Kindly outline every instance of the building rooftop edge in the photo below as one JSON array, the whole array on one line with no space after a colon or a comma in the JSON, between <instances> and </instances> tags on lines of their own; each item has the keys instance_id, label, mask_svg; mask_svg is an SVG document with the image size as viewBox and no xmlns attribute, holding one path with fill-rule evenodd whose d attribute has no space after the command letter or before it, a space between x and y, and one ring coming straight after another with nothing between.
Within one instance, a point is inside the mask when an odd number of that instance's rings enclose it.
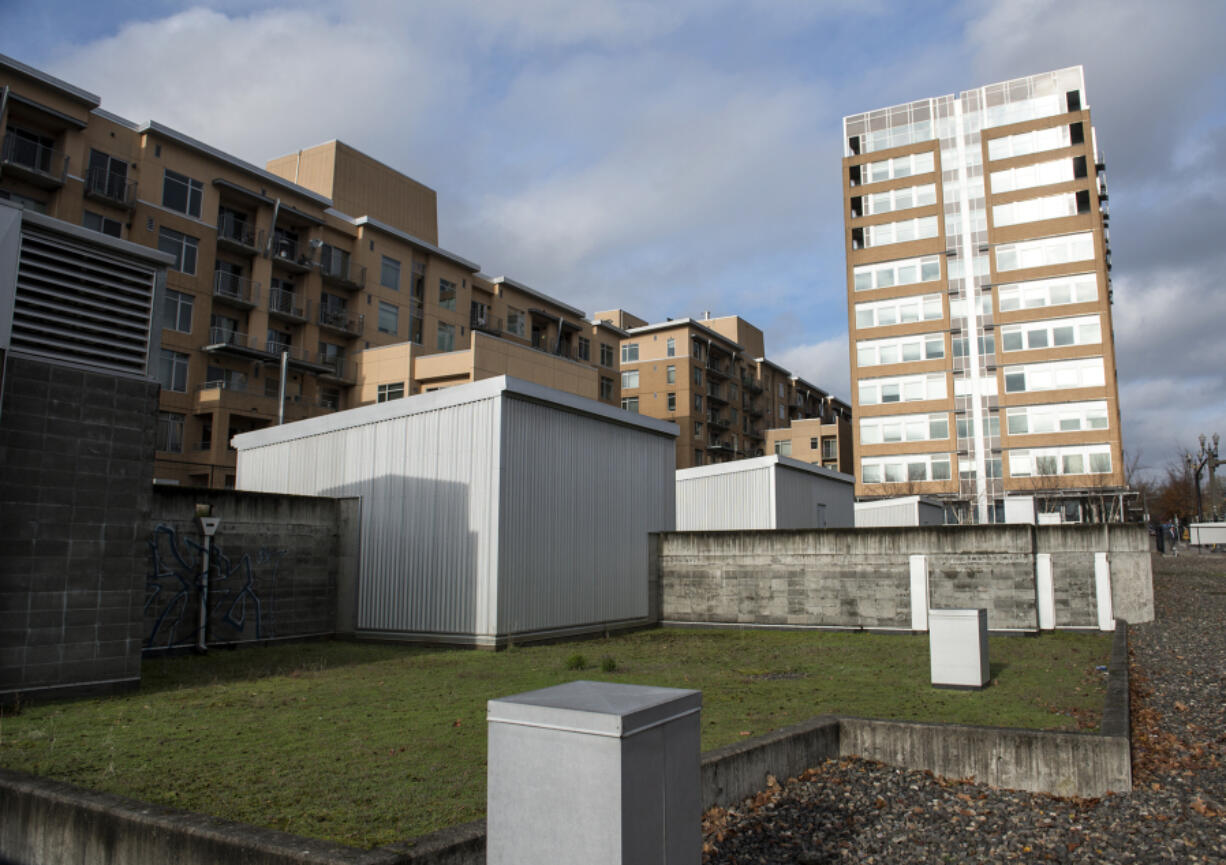
<instances>
[{"instance_id":1,"label":"building rooftop edge","mask_svg":"<svg viewBox=\"0 0 1226 865\"><path fill-rule=\"evenodd\" d=\"M505 284L552 304L560 307L578 318L586 320L586 313L559 300L504 275L487 279L493 284Z\"/></svg>"},{"instance_id":2,"label":"building rooftop edge","mask_svg":"<svg viewBox=\"0 0 1226 865\"><path fill-rule=\"evenodd\" d=\"M101 97L17 60L4 54L0 54L0 67L5 67L56 89L64 95L68 96L94 109L101 105Z\"/></svg>"},{"instance_id":3,"label":"building rooftop edge","mask_svg":"<svg viewBox=\"0 0 1226 865\"><path fill-rule=\"evenodd\" d=\"M372 217L365 215L354 218L345 217L338 211L333 210L333 214L356 226L369 226L423 248L455 263L478 275L481 266L445 249L378 220Z\"/></svg>"}]
</instances>

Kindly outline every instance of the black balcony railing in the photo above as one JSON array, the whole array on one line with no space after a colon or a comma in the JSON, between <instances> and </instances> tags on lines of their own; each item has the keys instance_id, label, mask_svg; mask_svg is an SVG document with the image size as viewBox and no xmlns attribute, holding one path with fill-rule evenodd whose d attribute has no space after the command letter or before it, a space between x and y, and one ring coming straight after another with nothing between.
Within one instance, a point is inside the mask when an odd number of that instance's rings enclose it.
<instances>
[{"instance_id":1,"label":"black balcony railing","mask_svg":"<svg viewBox=\"0 0 1226 865\"><path fill-rule=\"evenodd\" d=\"M366 266L354 266L349 258L332 252L334 254L322 256L319 266L319 270L322 278L331 283L350 288L361 288L365 286L366 276Z\"/></svg>"},{"instance_id":2,"label":"black balcony railing","mask_svg":"<svg viewBox=\"0 0 1226 865\"><path fill-rule=\"evenodd\" d=\"M348 314L347 310L321 307L319 311L318 324L323 327L355 336L360 334L362 329L363 316L354 317Z\"/></svg>"},{"instance_id":3,"label":"black balcony railing","mask_svg":"<svg viewBox=\"0 0 1226 865\"><path fill-rule=\"evenodd\" d=\"M133 207L136 195L136 182L128 179L127 174L111 171L101 166L93 166L88 169L85 180L85 194L90 197L102 200L112 204L124 207Z\"/></svg>"},{"instance_id":4,"label":"black balcony railing","mask_svg":"<svg viewBox=\"0 0 1226 865\"><path fill-rule=\"evenodd\" d=\"M227 213L220 217L217 228L218 240L253 250L257 249L257 239L255 229L249 222Z\"/></svg>"},{"instance_id":5,"label":"black balcony railing","mask_svg":"<svg viewBox=\"0 0 1226 865\"><path fill-rule=\"evenodd\" d=\"M295 319L305 320L306 316L304 301L293 292L278 288L272 288L269 293L269 306L270 312Z\"/></svg>"},{"instance_id":6,"label":"black balcony railing","mask_svg":"<svg viewBox=\"0 0 1226 865\"><path fill-rule=\"evenodd\" d=\"M238 276L224 271L216 271L215 275L214 288L214 296L242 305L253 305L258 302L259 284L245 277Z\"/></svg>"},{"instance_id":7,"label":"black balcony railing","mask_svg":"<svg viewBox=\"0 0 1226 865\"><path fill-rule=\"evenodd\" d=\"M19 169L27 173L27 177L37 183L58 186L63 184L67 176L68 158L62 151L10 130L5 135L0 152L0 162L5 166Z\"/></svg>"}]
</instances>

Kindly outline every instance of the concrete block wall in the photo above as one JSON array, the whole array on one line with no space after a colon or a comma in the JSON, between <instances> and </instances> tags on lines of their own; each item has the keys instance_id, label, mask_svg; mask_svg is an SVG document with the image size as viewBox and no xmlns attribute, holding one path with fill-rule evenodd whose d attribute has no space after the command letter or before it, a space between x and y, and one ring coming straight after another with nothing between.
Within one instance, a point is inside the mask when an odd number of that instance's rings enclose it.
<instances>
[{"instance_id":1,"label":"concrete block wall","mask_svg":"<svg viewBox=\"0 0 1226 865\"><path fill-rule=\"evenodd\" d=\"M1036 556L1041 552L1051 555L1056 627L1100 628L1096 600L1095 553L1107 552L1112 569L1111 590L1116 617L1136 622L1153 620L1152 579L1143 526L1041 527L1001 525L983 526L898 527L849 530L661 533L656 539L658 558L655 566L661 620L684 622L792 626L912 629L910 556L926 557L929 608L987 608L989 629L1032 631L1039 629Z\"/></svg>"},{"instance_id":2,"label":"concrete block wall","mask_svg":"<svg viewBox=\"0 0 1226 865\"><path fill-rule=\"evenodd\" d=\"M159 486L154 489L151 515L141 542L144 551L145 599L143 634L147 650L195 645L198 630L199 586L204 540L197 515L197 505L207 505L220 521L210 552L209 623L206 642L228 644L334 634L352 614L357 554L357 500Z\"/></svg>"},{"instance_id":3,"label":"concrete block wall","mask_svg":"<svg viewBox=\"0 0 1226 865\"><path fill-rule=\"evenodd\" d=\"M3 401L0 411L0 521L6 537L0 547L0 702L22 695L53 696L133 687L139 680L144 563L141 541L150 508L158 387L157 383L11 356L6 359Z\"/></svg>"}]
</instances>

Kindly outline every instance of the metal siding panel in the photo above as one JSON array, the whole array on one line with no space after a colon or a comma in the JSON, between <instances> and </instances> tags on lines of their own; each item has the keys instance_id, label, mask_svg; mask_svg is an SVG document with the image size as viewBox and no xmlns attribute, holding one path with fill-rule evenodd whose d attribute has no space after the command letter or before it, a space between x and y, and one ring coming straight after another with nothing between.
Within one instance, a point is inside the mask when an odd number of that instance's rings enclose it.
<instances>
[{"instance_id":1,"label":"metal siding panel","mask_svg":"<svg viewBox=\"0 0 1226 865\"><path fill-rule=\"evenodd\" d=\"M690 531L771 529L771 498L770 465L749 469L676 480L677 512L677 531Z\"/></svg>"},{"instance_id":2,"label":"metal siding panel","mask_svg":"<svg viewBox=\"0 0 1226 865\"><path fill-rule=\"evenodd\" d=\"M675 444L670 437L517 398L504 400L500 561L498 585L498 632L508 634L642 617L647 614L647 533L674 528L674 498Z\"/></svg>"},{"instance_id":3,"label":"metal siding panel","mask_svg":"<svg viewBox=\"0 0 1226 865\"><path fill-rule=\"evenodd\" d=\"M238 486L243 489L311 495L359 496L363 498L357 624L360 630L477 635L493 634L486 584L495 578L491 554L497 498L496 449L500 397L496 397L422 413L382 420L241 450Z\"/></svg>"}]
</instances>

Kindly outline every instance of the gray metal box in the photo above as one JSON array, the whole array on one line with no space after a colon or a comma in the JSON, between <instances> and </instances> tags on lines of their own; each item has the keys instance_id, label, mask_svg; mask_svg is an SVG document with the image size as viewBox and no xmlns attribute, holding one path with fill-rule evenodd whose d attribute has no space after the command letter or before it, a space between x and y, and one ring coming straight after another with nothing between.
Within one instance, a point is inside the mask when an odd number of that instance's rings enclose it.
<instances>
[{"instance_id":1,"label":"gray metal box","mask_svg":"<svg viewBox=\"0 0 1226 865\"><path fill-rule=\"evenodd\" d=\"M987 626L987 609L931 609L928 614L929 623L931 679L933 685L939 687L978 689L984 687L990 679Z\"/></svg>"},{"instance_id":2,"label":"gray metal box","mask_svg":"<svg viewBox=\"0 0 1226 865\"><path fill-rule=\"evenodd\" d=\"M577 681L488 702L488 762L487 863L491 865L529 865L533 863L583 863L587 865L696 865L701 858L700 733L701 691L627 684Z\"/></svg>"}]
</instances>

